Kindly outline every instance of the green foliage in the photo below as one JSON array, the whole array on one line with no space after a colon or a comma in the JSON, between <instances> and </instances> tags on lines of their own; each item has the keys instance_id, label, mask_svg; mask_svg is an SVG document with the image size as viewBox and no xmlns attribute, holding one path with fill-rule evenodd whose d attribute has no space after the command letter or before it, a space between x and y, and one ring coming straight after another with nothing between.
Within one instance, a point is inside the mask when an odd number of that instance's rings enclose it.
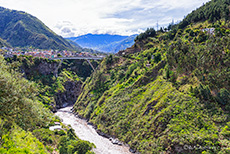
<instances>
[{"instance_id":1,"label":"green foliage","mask_svg":"<svg viewBox=\"0 0 230 154\"><path fill-rule=\"evenodd\" d=\"M100 64L100 68L91 75L84 83L81 95L79 96L74 108L80 115L87 118L96 125L99 130L112 135L129 144L131 148L136 149L141 153L179 153L178 148L182 148L186 145L208 147L224 147L224 149L193 149L189 151L182 149L182 153L228 153L230 148L229 139L229 113L230 109L229 105L230 87L230 58L229 30L230 26L229 19L229 1L225 0L214 0L209 2L186 17L182 22L177 25L170 25L169 32L156 31L153 29L148 29L143 33L137 36L135 45L127 51L124 57L109 56ZM34 107L32 104L38 102L35 94L31 96L31 92L35 92L38 90L24 80L16 80L22 76L5 64L2 59L4 64L0 63L0 81L1 87L10 87L11 90L1 88L0 95L1 102L5 103L0 109L4 111L4 116L9 117L1 120L0 128L10 128L9 122L16 117L21 120L14 120L18 125L24 128L36 128L36 125L43 126L46 124L41 117L46 117L40 109L41 115L34 112L30 112L23 117L19 111L33 111ZM43 89L41 99L48 104L54 100L48 98L56 92L61 92L65 90L64 83L69 80L79 80L79 78L72 73L72 69L63 69L76 64L70 61L63 63L62 70L57 79L51 76L43 77L32 74L30 79L36 81L41 81ZM77 153L90 153L89 150L94 146L87 142L79 140L72 129L68 129L67 134L64 132L54 132L61 136L58 146L60 154ZM33 132L40 140L46 144L50 144L55 142L54 133L44 129L38 129ZM29 57L22 61L24 68L31 69L35 66ZM201 30L207 28L215 28L215 33L211 34ZM87 77L85 70L78 69L82 76ZM17 27L24 27L25 22L18 22ZM88 68L89 66L86 62L82 62L83 68ZM3 137L7 130L5 129L0 132ZM52 88L43 86L53 84ZM21 149L28 153L28 149ZM17 61L17 56L12 59ZM6 104L8 108L2 108ZM25 127L25 121L29 122ZM36 59L36 64L40 61ZM33 117L40 116L39 119ZM210 20L205 22L200 21Z\"/></svg>"},{"instance_id":2,"label":"green foliage","mask_svg":"<svg viewBox=\"0 0 230 154\"><path fill-rule=\"evenodd\" d=\"M64 70L64 69L71 72L72 74L76 73L75 74L84 81L86 78L90 76L93 70L92 69L88 62L85 60L64 60L60 69L60 70ZM91 61L91 62L95 69L98 66L99 62L97 61Z\"/></svg>"},{"instance_id":3,"label":"green foliage","mask_svg":"<svg viewBox=\"0 0 230 154\"><path fill-rule=\"evenodd\" d=\"M120 70L117 75L117 79L120 80L125 76L125 71L124 70Z\"/></svg>"},{"instance_id":4,"label":"green foliage","mask_svg":"<svg viewBox=\"0 0 230 154\"><path fill-rule=\"evenodd\" d=\"M38 154L36 153L42 154L46 154L48 153L46 149L41 142L38 141L32 134L32 133L24 131L19 127L15 125L13 125L13 126L10 130L10 132L6 134L1 137L2 143L0 147L0 153L9 154L16 153L25 154L23 153L30 154Z\"/></svg>"},{"instance_id":5,"label":"green foliage","mask_svg":"<svg viewBox=\"0 0 230 154\"><path fill-rule=\"evenodd\" d=\"M11 10L1 7L0 10L0 24L1 22L0 31L0 37L4 39L11 45L14 47L25 47L32 46L36 48L43 49L55 49L64 50L68 49L73 50L74 46L72 45L67 41L63 38L57 35L46 26L38 19L35 17L29 14L19 11Z\"/></svg>"},{"instance_id":6,"label":"green foliage","mask_svg":"<svg viewBox=\"0 0 230 154\"><path fill-rule=\"evenodd\" d=\"M36 96L38 90L33 82L28 82L26 79L22 78L22 74L19 73L15 71L8 65L7 65L2 56L0 56L0 101L1 101L0 105L0 109L1 113L0 118L4 118L8 120L9 122L11 121L16 123L21 127L25 129L29 128L33 128L37 126L42 126L46 125L46 122L49 121L49 117L51 116L48 110L44 109L42 104L38 101Z\"/></svg>"},{"instance_id":7,"label":"green foliage","mask_svg":"<svg viewBox=\"0 0 230 154\"><path fill-rule=\"evenodd\" d=\"M212 98L211 92L209 86L207 86L209 85L205 86L201 84L199 86L194 88L195 89L191 89L191 93L192 93L196 96L201 98L199 99L207 100L211 100Z\"/></svg>"},{"instance_id":8,"label":"green foliage","mask_svg":"<svg viewBox=\"0 0 230 154\"><path fill-rule=\"evenodd\" d=\"M33 135L38 139L45 145L51 144L51 145L56 143L57 142L54 135L54 132L48 129L43 128L41 129L37 129L33 130Z\"/></svg>"},{"instance_id":9,"label":"green foliage","mask_svg":"<svg viewBox=\"0 0 230 154\"><path fill-rule=\"evenodd\" d=\"M139 41L143 40L149 37L155 37L156 36L156 32L154 28L147 28L147 30L143 33L139 34L135 39L135 43L137 41Z\"/></svg>"},{"instance_id":10,"label":"green foliage","mask_svg":"<svg viewBox=\"0 0 230 154\"><path fill-rule=\"evenodd\" d=\"M158 52L154 54L154 62L157 63L161 61L161 53Z\"/></svg>"},{"instance_id":11,"label":"green foliage","mask_svg":"<svg viewBox=\"0 0 230 154\"><path fill-rule=\"evenodd\" d=\"M137 64L135 63L133 64L131 64L128 68L126 72L125 78L128 79L132 73L137 67Z\"/></svg>"},{"instance_id":12,"label":"green foliage","mask_svg":"<svg viewBox=\"0 0 230 154\"><path fill-rule=\"evenodd\" d=\"M72 143L73 151L72 149L72 154L76 152L80 154L85 154L92 149L92 145L87 141L85 141L79 140Z\"/></svg>"},{"instance_id":13,"label":"green foliage","mask_svg":"<svg viewBox=\"0 0 230 154\"><path fill-rule=\"evenodd\" d=\"M182 22L177 25L172 24L169 32L157 32L154 38L142 34L137 37L135 45L125 51L125 56L119 58L117 62L110 63L102 62L98 70L92 74L90 78L85 81L82 92L74 106L76 112L96 125L98 130L114 136L127 143L133 148L144 154L152 153L228 153L230 148L229 139L229 113L230 109L229 105L230 75L230 42L228 29L230 28L230 23L227 17L223 15L228 10L224 9L218 18L219 22L201 22L209 19L209 13L214 14L216 9L222 9L225 4L229 6L229 2L225 0L217 0L209 2L196 11L186 17ZM189 150L183 149L184 145L207 147L216 147L216 149L193 149ZM216 28L214 33L203 30L206 28ZM204 18L199 13L203 11L207 13Z\"/></svg>"},{"instance_id":14,"label":"green foliage","mask_svg":"<svg viewBox=\"0 0 230 154\"><path fill-rule=\"evenodd\" d=\"M77 153L80 154L84 154L91 153L90 151L94 146L95 148L95 145L90 143L90 142L77 139L76 141L76 137L73 138L74 131L73 133L72 131L74 130L70 129L68 131L68 136L62 136L59 141L59 144L58 145L60 154L73 154Z\"/></svg>"},{"instance_id":15,"label":"green foliage","mask_svg":"<svg viewBox=\"0 0 230 154\"><path fill-rule=\"evenodd\" d=\"M57 135L63 136L66 135L65 131L63 130L56 130L53 132Z\"/></svg>"},{"instance_id":16,"label":"green foliage","mask_svg":"<svg viewBox=\"0 0 230 154\"><path fill-rule=\"evenodd\" d=\"M71 128L67 131L67 135L70 140L72 140L77 139L77 137L74 131L75 130Z\"/></svg>"},{"instance_id":17,"label":"green foliage","mask_svg":"<svg viewBox=\"0 0 230 154\"><path fill-rule=\"evenodd\" d=\"M110 53L110 55L106 57L106 64L111 64L113 61L113 57Z\"/></svg>"},{"instance_id":18,"label":"green foliage","mask_svg":"<svg viewBox=\"0 0 230 154\"><path fill-rule=\"evenodd\" d=\"M60 95L60 93L63 93L68 95L70 93L66 93L66 91L65 86L70 82L76 83L80 86L82 82L82 80L84 80L89 76L90 76L92 69L89 65L85 60L65 60L62 64L58 71L58 77L56 78L53 73L54 69L55 70L59 63L59 61L54 61L42 58L35 57L29 56L19 56L21 57L14 56L16 57L6 59L8 63L13 66L15 70L19 71L23 70L24 74L24 75L28 80L36 82L38 87L38 93L39 101L43 102L44 105L52 111L54 111L56 104L57 106L56 94ZM94 66L95 68L98 64L98 62L91 62ZM73 98L73 104L75 100L76 102L76 98ZM19 66L22 69L18 70Z\"/></svg>"},{"instance_id":19,"label":"green foliage","mask_svg":"<svg viewBox=\"0 0 230 154\"><path fill-rule=\"evenodd\" d=\"M194 11L188 15L186 17L182 22L178 24L178 28L182 29L189 25L191 23L193 23L201 21L209 20L210 22L214 22L221 19L229 20L229 7L230 3L229 0L212 0L201 7Z\"/></svg>"},{"instance_id":20,"label":"green foliage","mask_svg":"<svg viewBox=\"0 0 230 154\"><path fill-rule=\"evenodd\" d=\"M221 89L220 90L220 91L217 96L217 101L222 104L225 105L230 105L230 93L227 89L223 88Z\"/></svg>"}]
</instances>

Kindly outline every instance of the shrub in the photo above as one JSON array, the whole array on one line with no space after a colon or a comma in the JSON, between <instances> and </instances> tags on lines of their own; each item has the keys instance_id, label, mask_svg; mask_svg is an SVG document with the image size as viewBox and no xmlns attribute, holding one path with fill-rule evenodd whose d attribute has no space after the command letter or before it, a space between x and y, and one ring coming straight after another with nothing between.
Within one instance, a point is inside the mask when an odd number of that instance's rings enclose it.
<instances>
[{"instance_id":1,"label":"shrub","mask_svg":"<svg viewBox=\"0 0 230 154\"><path fill-rule=\"evenodd\" d=\"M161 53L158 52L154 54L154 62L156 63L160 62L162 58L161 57Z\"/></svg>"},{"instance_id":2,"label":"shrub","mask_svg":"<svg viewBox=\"0 0 230 154\"><path fill-rule=\"evenodd\" d=\"M67 145L68 139L68 137L66 136L62 136L59 141L58 147L59 149L60 154L66 154L67 153L67 149L68 143Z\"/></svg>"},{"instance_id":3,"label":"shrub","mask_svg":"<svg viewBox=\"0 0 230 154\"><path fill-rule=\"evenodd\" d=\"M155 37L156 36L156 32L154 28L147 28L147 30L143 33L142 33L135 38L135 41L140 41L149 37Z\"/></svg>"},{"instance_id":4,"label":"shrub","mask_svg":"<svg viewBox=\"0 0 230 154\"><path fill-rule=\"evenodd\" d=\"M222 88L218 94L217 97L217 101L221 104L223 105L230 104L230 93L227 89L223 88Z\"/></svg>"},{"instance_id":5,"label":"shrub","mask_svg":"<svg viewBox=\"0 0 230 154\"><path fill-rule=\"evenodd\" d=\"M57 135L61 135L60 136L66 135L65 131L63 130L56 130L53 132Z\"/></svg>"},{"instance_id":6,"label":"shrub","mask_svg":"<svg viewBox=\"0 0 230 154\"><path fill-rule=\"evenodd\" d=\"M110 53L110 55L106 57L105 62L106 60L106 64L112 64L113 60L113 57Z\"/></svg>"},{"instance_id":7,"label":"shrub","mask_svg":"<svg viewBox=\"0 0 230 154\"><path fill-rule=\"evenodd\" d=\"M67 134L69 138L69 139L73 140L77 139L77 137L74 131L74 129L70 128L67 132Z\"/></svg>"},{"instance_id":8,"label":"shrub","mask_svg":"<svg viewBox=\"0 0 230 154\"><path fill-rule=\"evenodd\" d=\"M85 154L92 149L92 145L87 141L79 140L78 141L72 142L71 146L73 146L70 148L75 147L71 150L73 150L73 152L77 152L79 154Z\"/></svg>"},{"instance_id":9,"label":"shrub","mask_svg":"<svg viewBox=\"0 0 230 154\"><path fill-rule=\"evenodd\" d=\"M33 131L33 135L34 135L42 142L46 144L51 144L55 142L54 133L53 131L52 133L52 131L48 129L43 128L41 129L37 129Z\"/></svg>"}]
</instances>

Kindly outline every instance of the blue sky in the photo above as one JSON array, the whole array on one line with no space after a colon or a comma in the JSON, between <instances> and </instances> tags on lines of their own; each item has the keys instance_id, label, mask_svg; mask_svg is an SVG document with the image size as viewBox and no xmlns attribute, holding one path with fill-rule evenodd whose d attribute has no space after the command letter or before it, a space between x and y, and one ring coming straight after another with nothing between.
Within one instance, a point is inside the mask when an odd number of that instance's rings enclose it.
<instances>
[{"instance_id":1,"label":"blue sky","mask_svg":"<svg viewBox=\"0 0 230 154\"><path fill-rule=\"evenodd\" d=\"M77 36L89 33L100 34L108 33L111 34L130 35L142 32L144 30L149 27L156 27L157 21L160 26L167 26L173 19L175 22L183 19L185 15L186 15L210 0L138 0L38 0L0 0L0 6L13 9L24 11L38 17L42 21L50 28L58 34L67 37Z\"/></svg>"}]
</instances>

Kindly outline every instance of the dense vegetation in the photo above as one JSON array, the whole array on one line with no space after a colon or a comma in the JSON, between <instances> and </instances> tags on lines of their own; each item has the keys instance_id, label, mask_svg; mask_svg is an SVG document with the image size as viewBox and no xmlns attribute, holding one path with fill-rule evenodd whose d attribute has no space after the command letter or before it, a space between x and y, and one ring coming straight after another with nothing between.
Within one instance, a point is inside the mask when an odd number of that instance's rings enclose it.
<instances>
[{"instance_id":1,"label":"dense vegetation","mask_svg":"<svg viewBox=\"0 0 230 154\"><path fill-rule=\"evenodd\" d=\"M203 21L205 21L207 20L211 22L215 22L221 19L228 20L230 19L230 15L229 17L230 12L229 8L230 2L229 0L212 0L204 5L198 9L194 11L187 16L186 17L182 22L178 24L179 29L180 28L183 28L190 24L191 23Z\"/></svg>"},{"instance_id":2,"label":"dense vegetation","mask_svg":"<svg viewBox=\"0 0 230 154\"><path fill-rule=\"evenodd\" d=\"M71 127L62 125L65 129L58 131L53 131L49 130L49 126L53 126L55 122L60 122L60 119L54 116L43 104L46 97L50 98L42 93L44 87L40 86L36 83L25 79L19 71L26 65L28 67L32 67L34 58L30 57L13 57L16 59L8 59L8 64L1 55L0 58L0 153L9 154L15 153L40 154L52 153L54 151L58 152L61 154L74 154L75 152L83 154L88 153L93 153L89 151L95 146L90 143L81 140L75 135L74 131ZM54 82L54 85L58 85L53 89L58 91L63 88L62 81L63 83L70 78L73 80L81 80L76 76L71 76L73 75L66 70L61 72L58 78L59 82ZM34 81L38 82L36 75L31 72L31 75L27 74L29 79L33 81L32 76L35 77ZM36 66L45 61L42 59L37 59ZM47 80L40 79L41 84ZM29 63L24 62L29 59L30 59Z\"/></svg>"},{"instance_id":3,"label":"dense vegetation","mask_svg":"<svg viewBox=\"0 0 230 154\"><path fill-rule=\"evenodd\" d=\"M108 56L100 65L99 69L88 78L83 85L83 90L74 107L75 111L95 124L99 130L114 136L127 143L133 148L144 154L165 152L170 153L230 153L230 147L230 78L230 27L229 16L222 15L216 16L216 8L226 8L222 14L226 14L229 10L229 1L225 0L213 0L187 16L185 19L188 23L183 26L183 21L177 25L173 25L171 30L167 32L163 30L155 32L153 29L149 29L144 33L137 37L136 42L132 48L117 54L121 56ZM217 20L209 20L209 18L200 17L199 20L187 20L193 17L200 16L200 12L208 12L208 16L214 15ZM215 28L212 34L210 28Z\"/></svg>"},{"instance_id":4,"label":"dense vegetation","mask_svg":"<svg viewBox=\"0 0 230 154\"><path fill-rule=\"evenodd\" d=\"M29 82L23 78L21 74L13 70L11 66L7 66L2 56L0 56L0 82L1 86L0 93L0 127L1 127L0 131L1 143L0 150L3 154L5 150L9 153L16 153L18 152L25 153L29 151L33 151L41 153L47 153L43 145L26 130L32 130L38 127L43 127L47 125L51 119L51 115L48 110L44 109L42 103L36 98L36 94L37 90L34 83ZM26 142L30 142L29 144L25 144Z\"/></svg>"},{"instance_id":5,"label":"dense vegetation","mask_svg":"<svg viewBox=\"0 0 230 154\"><path fill-rule=\"evenodd\" d=\"M82 154L95 154L89 150L96 146L95 145L87 141L80 140L75 134L73 129L71 127L67 132L67 136L62 136L61 138L58 146L60 151L60 154L73 154L77 153Z\"/></svg>"},{"instance_id":6,"label":"dense vegetation","mask_svg":"<svg viewBox=\"0 0 230 154\"><path fill-rule=\"evenodd\" d=\"M61 99L60 96L63 92L66 98L69 98L69 102L73 104L76 100L77 94L73 94L76 97L72 97L72 95L68 88L70 88L74 85L80 86L75 88L81 89L81 85L84 80L92 73L92 69L86 60L64 60L61 65L56 75L54 72L58 66L60 61L55 61L42 58L35 57L29 56L21 56L19 57L15 56L12 58L6 58L7 62L15 65L15 66L20 72L24 73L24 77L31 81L34 81L38 85L39 89L39 93L38 95L40 99L45 105L47 107L54 111L62 105L58 99ZM97 60L91 62L95 68L98 64ZM72 85L68 85L69 81L74 84ZM72 92L75 89L71 89Z\"/></svg>"},{"instance_id":7,"label":"dense vegetation","mask_svg":"<svg viewBox=\"0 0 230 154\"><path fill-rule=\"evenodd\" d=\"M17 11L3 8L4 7L0 7L0 37L8 42L11 46L16 47L33 47L41 49L49 49L70 50L74 50L74 48L76 48L63 38L62 37L57 35L46 26L39 20L35 17L31 15L21 11Z\"/></svg>"},{"instance_id":8,"label":"dense vegetation","mask_svg":"<svg viewBox=\"0 0 230 154\"><path fill-rule=\"evenodd\" d=\"M53 151L53 147L54 147L59 150L59 154L77 154L75 153L84 154L94 154L91 150L95 145L87 141L80 140L76 135L74 131L71 127L72 126L65 126L63 125L67 131L62 130L58 130L52 131L48 129L44 128L38 129L33 130L33 134L44 144L51 154Z\"/></svg>"}]
</instances>

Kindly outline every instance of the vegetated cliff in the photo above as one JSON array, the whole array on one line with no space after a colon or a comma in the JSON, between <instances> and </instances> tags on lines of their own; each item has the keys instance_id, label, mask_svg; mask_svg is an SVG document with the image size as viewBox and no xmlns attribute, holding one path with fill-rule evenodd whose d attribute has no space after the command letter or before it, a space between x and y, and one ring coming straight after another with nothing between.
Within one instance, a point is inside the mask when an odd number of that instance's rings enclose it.
<instances>
[{"instance_id":1,"label":"vegetated cliff","mask_svg":"<svg viewBox=\"0 0 230 154\"><path fill-rule=\"evenodd\" d=\"M82 81L79 79L74 79L74 80L68 76L66 77L68 78L64 80L66 81L62 81L63 89L64 90L58 90L54 95L54 99L56 104L56 108L59 109L63 107L65 107L69 105L73 105L76 101L81 92ZM65 73L63 72L61 75L62 75Z\"/></svg>"},{"instance_id":2,"label":"vegetated cliff","mask_svg":"<svg viewBox=\"0 0 230 154\"><path fill-rule=\"evenodd\" d=\"M74 106L74 110L80 115L87 118L98 127L96 128L106 133L112 135L129 144L132 148L144 154L157 153L229 153L230 149L229 134L230 136L230 87L230 23L228 19L221 16L219 20L213 21L191 22L181 29L180 24L176 25L170 25L174 28L169 31L156 31L149 29L144 33L138 36L133 47L117 54L121 56L109 56L99 65L99 69L88 78L83 85L82 92ZM218 0L209 2L208 6L217 5L225 5L229 2ZM199 16L195 10L192 15ZM209 8L203 6L204 11ZM212 13L215 13L215 6ZM213 27L214 31L210 32Z\"/></svg>"},{"instance_id":3,"label":"vegetated cliff","mask_svg":"<svg viewBox=\"0 0 230 154\"><path fill-rule=\"evenodd\" d=\"M60 36L56 34L46 26L40 20L33 16L27 13L20 11L12 10L1 7L0 8L0 37L5 40L12 46L15 47L33 47L41 49L49 49L70 50L74 50L75 46L71 45L70 43Z\"/></svg>"},{"instance_id":4,"label":"vegetated cliff","mask_svg":"<svg viewBox=\"0 0 230 154\"><path fill-rule=\"evenodd\" d=\"M1 99L0 108L0 154L17 154L21 153L22 154L26 153L33 154L42 154L55 153L66 154L68 150L68 152L85 154L86 153L91 153L90 150L95 146L87 141L83 141L78 138L74 132L72 128L62 125L63 130L57 130L53 131L49 130L49 126L54 126L55 121L60 123L60 119L56 118L42 103L37 93L41 91L41 89L38 89L37 84L28 80L23 77L23 74L19 73L20 67L18 67L17 63L7 63L4 59L0 54L0 101Z\"/></svg>"},{"instance_id":5,"label":"vegetated cliff","mask_svg":"<svg viewBox=\"0 0 230 154\"><path fill-rule=\"evenodd\" d=\"M48 153L44 145L28 131L40 127L45 127L51 120L52 116L47 109L43 108L42 103L37 99L36 94L36 87L34 83L30 82L22 77L22 75L13 69L13 65L8 65L2 56L0 56L0 100L1 98L0 108L0 153L8 154L13 153L19 153L32 151L32 153Z\"/></svg>"},{"instance_id":6,"label":"vegetated cliff","mask_svg":"<svg viewBox=\"0 0 230 154\"><path fill-rule=\"evenodd\" d=\"M8 63L14 63L15 65L20 67L19 71L23 73L25 78L38 84L40 88L39 89L39 97L42 102L53 111L62 107L69 105L73 105L77 99L77 98L81 91L82 80L85 80L86 77L90 76L92 69L86 61L82 60L66 60L62 62L61 66L58 70L58 75L57 79L54 72L58 66L61 61L54 61L46 59L29 56L21 56L19 57L15 56L12 58L7 58ZM97 61L91 63L96 67L97 65Z\"/></svg>"}]
</instances>

